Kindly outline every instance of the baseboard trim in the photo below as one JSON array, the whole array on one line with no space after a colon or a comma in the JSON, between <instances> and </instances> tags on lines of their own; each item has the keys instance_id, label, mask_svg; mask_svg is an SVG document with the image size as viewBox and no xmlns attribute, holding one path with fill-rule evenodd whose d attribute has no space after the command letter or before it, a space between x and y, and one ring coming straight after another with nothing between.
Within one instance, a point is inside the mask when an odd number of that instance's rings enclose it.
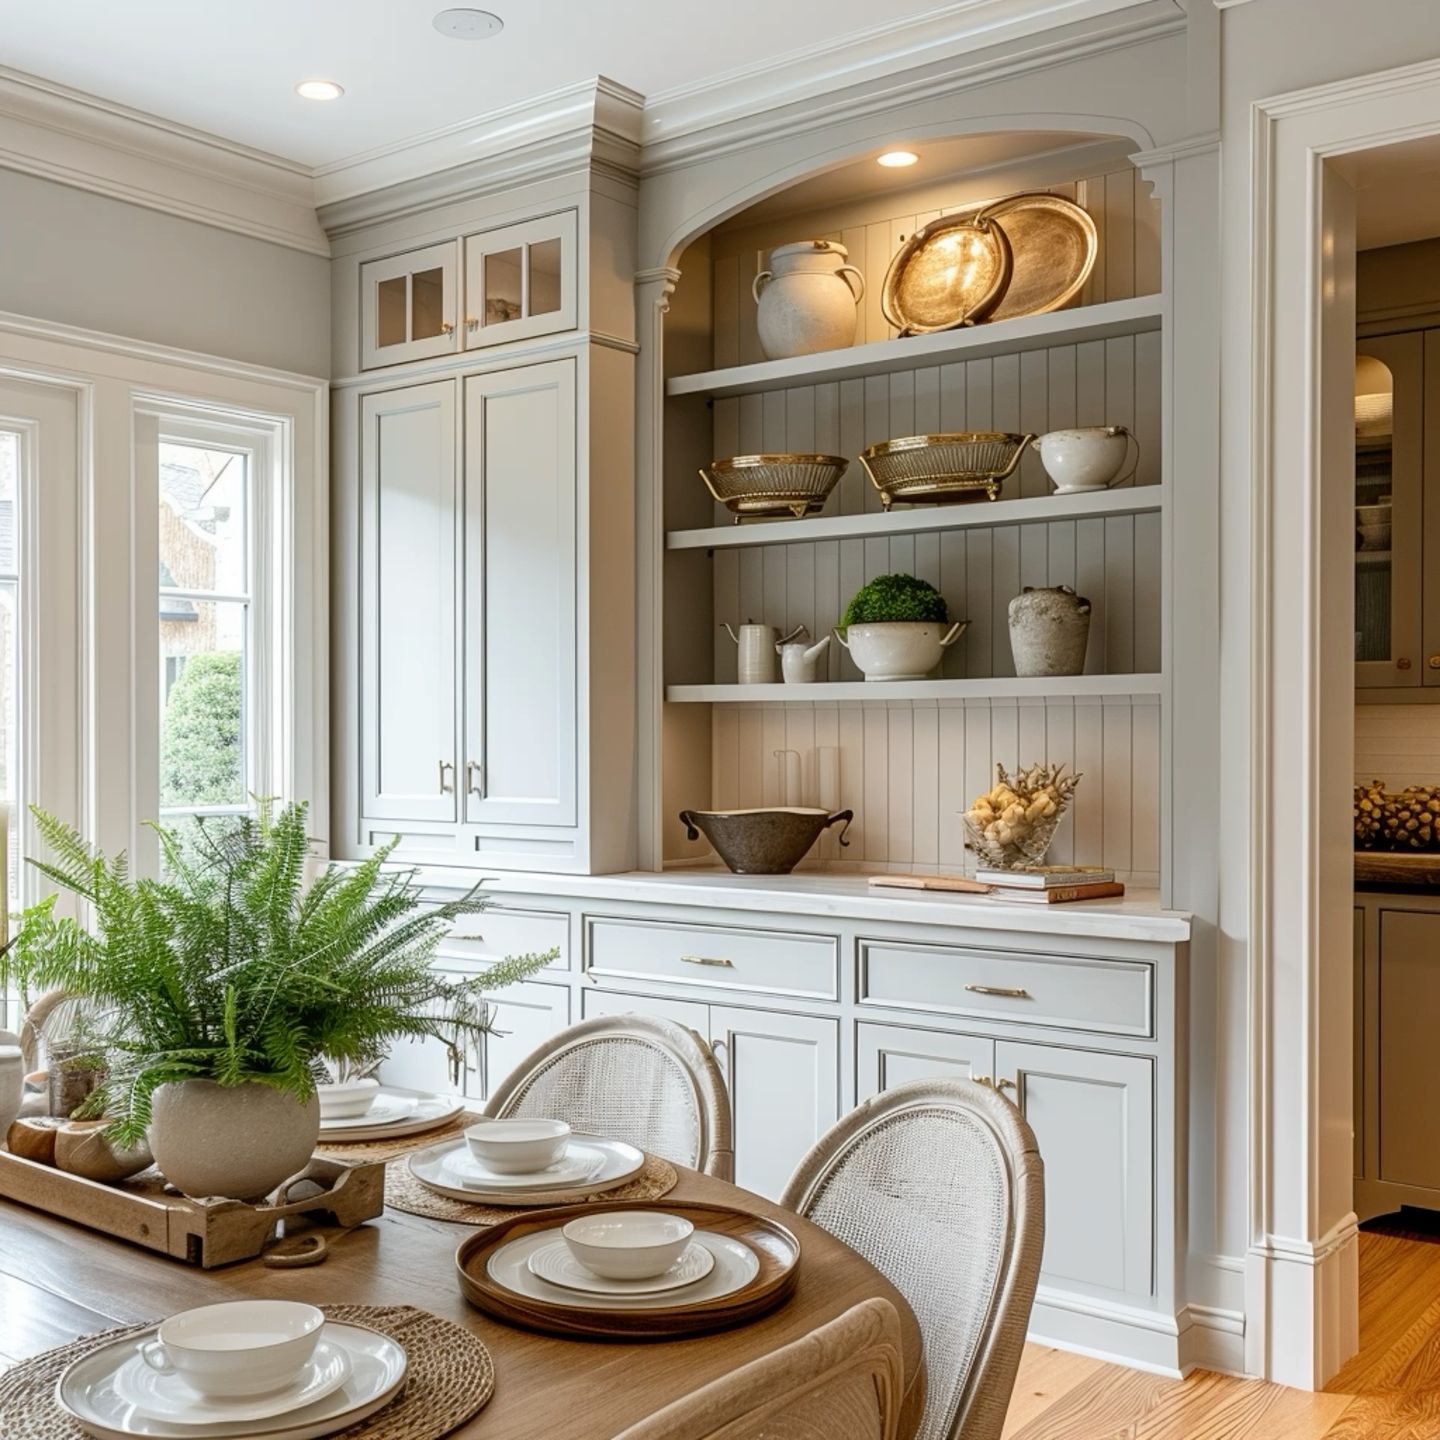
<instances>
[{"instance_id":1,"label":"baseboard trim","mask_svg":"<svg viewBox=\"0 0 1440 1440\"><path fill-rule=\"evenodd\" d=\"M1179 1351L1180 1367L1184 1373L1197 1369L1242 1376L1246 1374L1245 1359L1245 1318L1242 1312L1191 1303L1180 1315Z\"/></svg>"},{"instance_id":2,"label":"baseboard trim","mask_svg":"<svg viewBox=\"0 0 1440 1440\"><path fill-rule=\"evenodd\" d=\"M1184 1373L1181 1348L1181 1327L1176 1317L1164 1313L1042 1288L1036 1295L1028 1336L1032 1343L1043 1344L1144 1371L1177 1378Z\"/></svg>"}]
</instances>

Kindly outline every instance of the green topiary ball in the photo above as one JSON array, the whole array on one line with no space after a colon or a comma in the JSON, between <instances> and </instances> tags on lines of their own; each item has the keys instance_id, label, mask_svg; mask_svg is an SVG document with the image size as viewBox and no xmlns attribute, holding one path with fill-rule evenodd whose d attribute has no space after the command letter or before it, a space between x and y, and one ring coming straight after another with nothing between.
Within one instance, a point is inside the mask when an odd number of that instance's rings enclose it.
<instances>
[{"instance_id":1,"label":"green topiary ball","mask_svg":"<svg viewBox=\"0 0 1440 1440\"><path fill-rule=\"evenodd\" d=\"M943 596L933 586L913 575L897 573L877 577L857 591L848 604L841 620L841 627L868 623L921 621L944 623L948 618L947 604Z\"/></svg>"}]
</instances>

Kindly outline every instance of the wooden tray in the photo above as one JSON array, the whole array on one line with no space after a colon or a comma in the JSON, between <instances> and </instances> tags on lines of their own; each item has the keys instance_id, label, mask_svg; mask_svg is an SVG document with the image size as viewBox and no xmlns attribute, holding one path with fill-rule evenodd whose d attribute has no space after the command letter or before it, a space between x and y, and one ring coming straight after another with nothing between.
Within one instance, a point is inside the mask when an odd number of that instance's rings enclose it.
<instances>
[{"instance_id":1,"label":"wooden tray","mask_svg":"<svg viewBox=\"0 0 1440 1440\"><path fill-rule=\"evenodd\" d=\"M322 1214L346 1228L383 1214L385 1163L346 1161L314 1157L303 1172L286 1182L265 1201L257 1204L218 1198L196 1200L167 1190L163 1177L153 1169L116 1184L98 1183L16 1155L0 1146L0 1196L206 1269L257 1257L282 1232L287 1217Z\"/></svg>"},{"instance_id":2,"label":"wooden tray","mask_svg":"<svg viewBox=\"0 0 1440 1440\"><path fill-rule=\"evenodd\" d=\"M460 1289L470 1303L501 1321L568 1338L623 1341L672 1339L736 1326L756 1319L788 1300L799 1280L800 1241L784 1225L732 1207L691 1203L671 1204L646 1201L566 1206L520 1216L475 1233L460 1244L455 1257ZM739 1291L707 1301L643 1309L582 1307L523 1296L497 1284L488 1274L489 1257L502 1245L537 1231L556 1229L578 1215L592 1216L599 1210L656 1210L689 1218L696 1227L728 1235L751 1247L761 1261L757 1277Z\"/></svg>"}]
</instances>

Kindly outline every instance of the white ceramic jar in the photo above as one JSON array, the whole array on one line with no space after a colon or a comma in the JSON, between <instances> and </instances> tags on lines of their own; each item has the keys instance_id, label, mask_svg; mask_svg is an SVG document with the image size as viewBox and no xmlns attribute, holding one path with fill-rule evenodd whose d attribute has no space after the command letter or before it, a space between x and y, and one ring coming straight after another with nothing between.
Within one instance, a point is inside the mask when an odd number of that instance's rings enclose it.
<instances>
[{"instance_id":1,"label":"white ceramic jar","mask_svg":"<svg viewBox=\"0 0 1440 1440\"><path fill-rule=\"evenodd\" d=\"M784 244L771 251L771 268L757 275L751 288L758 307L757 328L761 347L769 359L790 358L853 345L856 334L857 308L865 293L864 277L857 268L846 263L848 252L843 245L825 239Z\"/></svg>"},{"instance_id":2,"label":"white ceramic jar","mask_svg":"<svg viewBox=\"0 0 1440 1440\"><path fill-rule=\"evenodd\" d=\"M892 621L855 624L833 632L843 647L848 650L867 682L887 682L925 679L940 663L946 648L958 640L968 626L968 620L951 623L919 621Z\"/></svg>"},{"instance_id":3,"label":"white ceramic jar","mask_svg":"<svg viewBox=\"0 0 1440 1440\"><path fill-rule=\"evenodd\" d=\"M1016 675L1022 677L1079 675L1084 671L1092 609L1090 602L1068 586L1041 588L1025 587L1021 595L1011 601L1008 610L1009 631Z\"/></svg>"},{"instance_id":4,"label":"white ceramic jar","mask_svg":"<svg viewBox=\"0 0 1440 1440\"><path fill-rule=\"evenodd\" d=\"M1139 459L1139 447L1130 431L1124 426L1082 427L1048 432L1034 440L1033 445L1058 493L1079 493L1102 490L1133 475ZM1120 475L1132 442L1135 447L1135 464L1124 476Z\"/></svg>"}]
</instances>

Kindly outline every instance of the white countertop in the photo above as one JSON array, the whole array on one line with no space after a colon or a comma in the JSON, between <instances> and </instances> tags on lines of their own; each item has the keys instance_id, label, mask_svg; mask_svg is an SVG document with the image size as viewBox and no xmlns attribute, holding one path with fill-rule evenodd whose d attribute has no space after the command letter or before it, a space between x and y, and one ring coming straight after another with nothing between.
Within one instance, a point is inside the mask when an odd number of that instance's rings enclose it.
<instances>
[{"instance_id":1,"label":"white countertop","mask_svg":"<svg viewBox=\"0 0 1440 1440\"><path fill-rule=\"evenodd\" d=\"M1161 908L1157 891L1131 890L1123 899L1050 905L1007 903L988 896L870 887L867 875L811 871L779 876L741 876L718 870L687 868L658 873L636 872L596 876L482 870L486 888L494 893L702 906L713 908L945 926L1170 943L1189 941L1191 929L1189 913ZM476 883L477 871L425 867L422 882L436 889L464 889Z\"/></svg>"}]
</instances>

